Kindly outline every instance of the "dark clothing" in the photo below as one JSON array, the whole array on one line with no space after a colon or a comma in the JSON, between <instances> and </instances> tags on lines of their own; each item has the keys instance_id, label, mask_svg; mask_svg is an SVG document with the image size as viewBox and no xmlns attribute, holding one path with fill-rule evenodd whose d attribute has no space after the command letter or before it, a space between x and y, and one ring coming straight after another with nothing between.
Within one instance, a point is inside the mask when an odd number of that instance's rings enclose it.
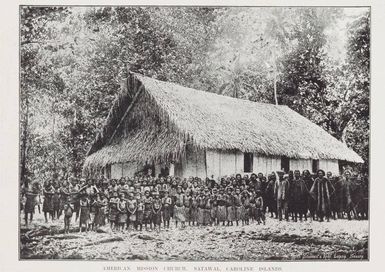
<instances>
[{"instance_id":1,"label":"dark clothing","mask_svg":"<svg viewBox=\"0 0 385 272\"><path fill-rule=\"evenodd\" d=\"M307 197L308 205L308 209L313 217L314 219L314 216L316 209L317 206L316 201L309 193ZM303 179L306 185L306 186L310 191L314 184L314 182L313 178L309 175L308 176L304 176Z\"/></svg>"},{"instance_id":2,"label":"dark clothing","mask_svg":"<svg viewBox=\"0 0 385 272\"><path fill-rule=\"evenodd\" d=\"M153 208L152 217L154 225L156 225L160 226L161 222L162 200L158 198L153 200Z\"/></svg>"},{"instance_id":3,"label":"dark clothing","mask_svg":"<svg viewBox=\"0 0 385 272\"><path fill-rule=\"evenodd\" d=\"M337 178L332 178L330 181L334 188L334 192L335 193L331 194L331 211L335 213L338 213L343 211L341 208L342 194L341 196L342 190L342 186L341 181Z\"/></svg>"},{"instance_id":4,"label":"dark clothing","mask_svg":"<svg viewBox=\"0 0 385 272\"><path fill-rule=\"evenodd\" d=\"M304 181L302 178L298 178L300 179L294 179L292 183L291 191L292 195L292 212L300 214L306 214L308 206L307 203L308 190Z\"/></svg>"},{"instance_id":5,"label":"dark clothing","mask_svg":"<svg viewBox=\"0 0 385 272\"><path fill-rule=\"evenodd\" d=\"M53 198L54 192L52 191L45 191L44 194L43 208L43 212L53 212L54 208Z\"/></svg>"},{"instance_id":6,"label":"dark clothing","mask_svg":"<svg viewBox=\"0 0 385 272\"><path fill-rule=\"evenodd\" d=\"M316 202L316 210L318 214L321 214L330 215L331 208L330 196L334 193L334 189L332 185L328 179L324 177L319 179L319 177L315 179L313 186L310 191L310 193L315 200Z\"/></svg>"},{"instance_id":7,"label":"dark clothing","mask_svg":"<svg viewBox=\"0 0 385 272\"><path fill-rule=\"evenodd\" d=\"M35 207L38 203L37 198L38 195L36 194L27 192L25 195L26 197L26 201L24 209L25 214L26 213L34 213Z\"/></svg>"},{"instance_id":8,"label":"dark clothing","mask_svg":"<svg viewBox=\"0 0 385 272\"><path fill-rule=\"evenodd\" d=\"M267 185L265 192L265 202L269 212L274 212L274 214L277 210L277 204L275 200L273 199L275 198L274 195L275 182L274 180L270 180Z\"/></svg>"}]
</instances>

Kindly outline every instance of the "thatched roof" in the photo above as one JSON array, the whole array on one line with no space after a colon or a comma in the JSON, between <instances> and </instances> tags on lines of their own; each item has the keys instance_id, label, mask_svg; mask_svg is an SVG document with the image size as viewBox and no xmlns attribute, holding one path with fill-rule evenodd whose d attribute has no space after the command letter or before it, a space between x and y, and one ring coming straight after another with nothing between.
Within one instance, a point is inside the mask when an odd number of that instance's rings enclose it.
<instances>
[{"instance_id":1,"label":"thatched roof","mask_svg":"<svg viewBox=\"0 0 385 272\"><path fill-rule=\"evenodd\" d=\"M137 74L130 74L121 94L115 101L104 126L92 145L85 163L86 168L104 166L108 164L136 161L164 160L175 159L183 153L187 142L191 142L195 147L206 149L237 150L275 156L286 156L291 158L336 159L354 162L364 162L359 155L315 124L286 106L252 102L188 88L172 83L160 81Z\"/></svg>"}]
</instances>

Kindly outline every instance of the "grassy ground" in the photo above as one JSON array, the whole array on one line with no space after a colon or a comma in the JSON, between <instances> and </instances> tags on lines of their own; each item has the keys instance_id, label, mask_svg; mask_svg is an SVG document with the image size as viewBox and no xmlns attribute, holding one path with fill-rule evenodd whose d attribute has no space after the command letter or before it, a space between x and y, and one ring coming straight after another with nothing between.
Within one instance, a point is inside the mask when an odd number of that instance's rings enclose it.
<instances>
[{"instance_id":1,"label":"grassy ground","mask_svg":"<svg viewBox=\"0 0 385 272\"><path fill-rule=\"evenodd\" d=\"M367 249L369 225L367 221L332 220L331 222L288 222L267 218L266 225L259 225L255 223L246 226L218 227L187 227L183 229L176 229L173 223L169 230L162 229L160 233L153 231L139 231L112 232L108 227L104 227L98 232L77 233L76 224L72 219L72 229L70 234L62 234L63 220L45 223L42 215L37 214L33 224L26 228L22 220L21 231L22 235L21 252L21 258L44 258L102 260L134 260L217 261L231 260L235 261L278 260L326 259L367 259ZM38 229L44 230L38 236L26 239L25 234Z\"/></svg>"}]
</instances>

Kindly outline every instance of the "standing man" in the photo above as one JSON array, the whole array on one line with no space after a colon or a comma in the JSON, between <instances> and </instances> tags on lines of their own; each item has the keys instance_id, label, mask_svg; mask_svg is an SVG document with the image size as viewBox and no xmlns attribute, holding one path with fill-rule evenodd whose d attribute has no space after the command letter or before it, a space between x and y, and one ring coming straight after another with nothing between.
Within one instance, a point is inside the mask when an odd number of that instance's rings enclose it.
<instances>
[{"instance_id":1,"label":"standing man","mask_svg":"<svg viewBox=\"0 0 385 272\"><path fill-rule=\"evenodd\" d=\"M44 200L43 201L43 210L46 224L48 221L48 216L53 220L54 213L53 215L54 210L53 201L53 197L55 193L55 191L50 181L49 182L48 180L43 189Z\"/></svg>"},{"instance_id":2,"label":"standing man","mask_svg":"<svg viewBox=\"0 0 385 272\"><path fill-rule=\"evenodd\" d=\"M353 201L353 185L355 181L350 170L345 170L342 177L342 203L343 211L345 211L349 220L351 220L351 214L353 211L353 216L355 213Z\"/></svg>"},{"instance_id":3,"label":"standing man","mask_svg":"<svg viewBox=\"0 0 385 272\"><path fill-rule=\"evenodd\" d=\"M307 219L307 204L308 190L304 181L302 178L299 170L295 170L294 173L294 178L292 184L292 190L291 190L293 198L292 200L293 202L292 204L294 216L294 221L297 222L298 216L299 214L299 218L301 222L302 220L303 215L306 221Z\"/></svg>"},{"instance_id":4,"label":"standing man","mask_svg":"<svg viewBox=\"0 0 385 272\"><path fill-rule=\"evenodd\" d=\"M73 197L74 210L76 214L75 219L75 221L77 221L79 217L80 205L80 196L79 191L80 193L80 187L75 177L70 177L70 185L69 190Z\"/></svg>"},{"instance_id":5,"label":"standing man","mask_svg":"<svg viewBox=\"0 0 385 272\"><path fill-rule=\"evenodd\" d=\"M241 200L244 211L243 212L243 224L249 225L250 211L250 206L251 208L250 201L250 195L249 193L246 189L241 192Z\"/></svg>"},{"instance_id":6,"label":"standing man","mask_svg":"<svg viewBox=\"0 0 385 272\"><path fill-rule=\"evenodd\" d=\"M331 202L331 217L335 220L338 216L338 208L339 206L338 201L339 203L338 197L340 193L340 184L339 179L333 176L331 172L327 172L327 178L334 188L334 191L330 198Z\"/></svg>"},{"instance_id":7,"label":"standing man","mask_svg":"<svg viewBox=\"0 0 385 272\"><path fill-rule=\"evenodd\" d=\"M259 225L262 222L265 226L265 220L264 205L263 198L260 190L256 191L256 200L255 198L256 206L256 220Z\"/></svg>"},{"instance_id":8,"label":"standing man","mask_svg":"<svg viewBox=\"0 0 385 272\"><path fill-rule=\"evenodd\" d=\"M315 220L316 212L316 201L309 193L308 195L308 208L310 212L311 220ZM313 187L314 181L309 171L310 170L304 170L303 173L303 179L306 185L306 186L309 190Z\"/></svg>"},{"instance_id":9,"label":"standing man","mask_svg":"<svg viewBox=\"0 0 385 272\"><path fill-rule=\"evenodd\" d=\"M235 201L233 193L233 188L232 186L228 186L227 189L226 201L227 211L227 225L230 226L230 225L233 226L233 222L235 219Z\"/></svg>"},{"instance_id":10,"label":"standing man","mask_svg":"<svg viewBox=\"0 0 385 272\"><path fill-rule=\"evenodd\" d=\"M284 215L286 220L288 221L288 201L289 179L289 175L285 174L284 174L282 180L280 177L279 179L275 184L274 194L277 202L277 206L278 216L279 220L282 221L283 213Z\"/></svg>"},{"instance_id":11,"label":"standing man","mask_svg":"<svg viewBox=\"0 0 385 272\"><path fill-rule=\"evenodd\" d=\"M325 176L325 172L322 170L318 170L317 173L317 177L314 182L313 186L310 191L311 196L315 199L317 205L316 208L317 216L319 221L321 222L324 220L324 216L328 222L331 214L330 203L330 196L334 193L334 189L330 182L329 181Z\"/></svg>"},{"instance_id":12,"label":"standing man","mask_svg":"<svg viewBox=\"0 0 385 272\"><path fill-rule=\"evenodd\" d=\"M37 199L39 195L39 186L37 182L33 183L29 183L25 191L26 202L25 203L24 211L25 217L24 215L25 225L28 226L28 214L30 214L30 218L29 222L32 223L34 211L35 211L35 206L37 205L38 201Z\"/></svg>"},{"instance_id":13,"label":"standing man","mask_svg":"<svg viewBox=\"0 0 385 272\"><path fill-rule=\"evenodd\" d=\"M265 192L265 202L268 209L268 212L270 213L271 217L273 217L275 213L275 218L277 218L277 202L274 200L275 198L274 192L276 180L277 180L276 175L277 174L273 173L268 176L268 181L267 186Z\"/></svg>"}]
</instances>

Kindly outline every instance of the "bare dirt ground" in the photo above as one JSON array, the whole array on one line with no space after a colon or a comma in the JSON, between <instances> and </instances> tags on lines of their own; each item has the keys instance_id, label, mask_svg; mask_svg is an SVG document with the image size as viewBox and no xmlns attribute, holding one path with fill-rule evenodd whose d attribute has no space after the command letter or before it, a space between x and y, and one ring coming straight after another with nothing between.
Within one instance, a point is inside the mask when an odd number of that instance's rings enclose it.
<instances>
[{"instance_id":1,"label":"bare dirt ground","mask_svg":"<svg viewBox=\"0 0 385 272\"><path fill-rule=\"evenodd\" d=\"M174 225L168 230L162 229L160 233L153 231L140 231L112 232L108 227L104 227L96 232L78 233L77 223L72 218L72 228L70 234L63 234L63 219L45 223L42 215L37 214L32 225L26 227L21 219L21 228L20 259L74 259L97 260L135 260L174 261L239 261L325 259L368 259L368 236L369 226L368 221L333 220L329 222L289 222L268 218L265 225L252 224L245 226L219 227L187 227L183 229L176 229Z\"/></svg>"}]
</instances>

